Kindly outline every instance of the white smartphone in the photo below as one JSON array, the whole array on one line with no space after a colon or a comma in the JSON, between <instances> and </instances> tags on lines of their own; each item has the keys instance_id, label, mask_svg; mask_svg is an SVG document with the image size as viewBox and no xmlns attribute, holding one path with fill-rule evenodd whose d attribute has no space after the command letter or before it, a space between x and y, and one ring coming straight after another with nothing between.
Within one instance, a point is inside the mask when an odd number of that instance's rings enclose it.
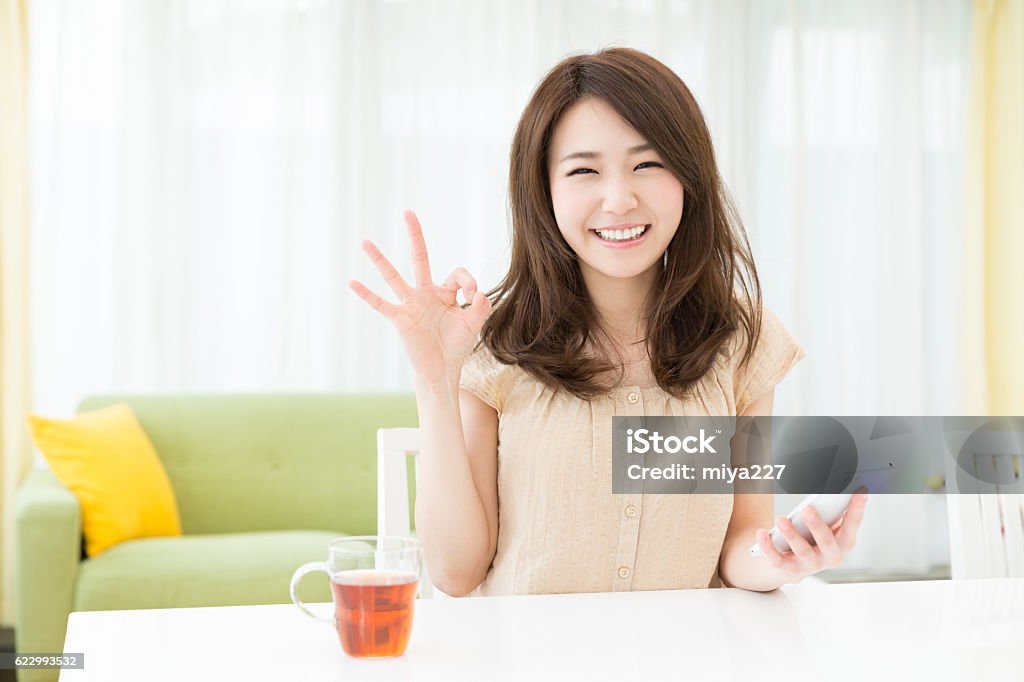
<instances>
[{"instance_id":1,"label":"white smartphone","mask_svg":"<svg viewBox=\"0 0 1024 682\"><path fill-rule=\"evenodd\" d=\"M826 525L830 526L841 518L853 497L853 493L849 494L812 494L806 498L785 517L790 521L797 532L812 545L816 544L812 534L803 521L801 514L804 508L809 507L816 509ZM790 551L790 546L776 525L770 531L770 538L774 546L780 553ZM759 545L755 543L748 552L752 556L760 556L764 554Z\"/></svg>"}]
</instances>

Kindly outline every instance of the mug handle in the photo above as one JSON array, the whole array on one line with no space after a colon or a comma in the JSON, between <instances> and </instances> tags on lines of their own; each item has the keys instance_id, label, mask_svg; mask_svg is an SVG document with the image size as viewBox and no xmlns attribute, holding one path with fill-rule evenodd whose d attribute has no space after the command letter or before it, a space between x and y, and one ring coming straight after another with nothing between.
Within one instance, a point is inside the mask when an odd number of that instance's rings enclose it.
<instances>
[{"instance_id":1,"label":"mug handle","mask_svg":"<svg viewBox=\"0 0 1024 682\"><path fill-rule=\"evenodd\" d=\"M330 575L326 562L312 562L303 565L296 570L292 577L290 585L290 593L293 603L301 610L309 616L319 621L326 623L335 628L334 618L326 618L316 615L306 607L305 603L300 600L297 593L297 587L303 577L309 573L314 572L323 572Z\"/></svg>"}]
</instances>

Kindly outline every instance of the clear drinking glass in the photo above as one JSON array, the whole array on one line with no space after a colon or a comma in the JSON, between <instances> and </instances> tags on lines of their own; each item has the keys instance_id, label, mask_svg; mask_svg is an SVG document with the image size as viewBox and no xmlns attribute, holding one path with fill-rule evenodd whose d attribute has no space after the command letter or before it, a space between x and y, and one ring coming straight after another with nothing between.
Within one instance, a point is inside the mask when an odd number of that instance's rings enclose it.
<instances>
[{"instance_id":1,"label":"clear drinking glass","mask_svg":"<svg viewBox=\"0 0 1024 682\"><path fill-rule=\"evenodd\" d=\"M328 544L328 561L302 565L293 575L290 588L292 601L307 615L335 627L344 652L355 657L393 657L402 655L407 646L412 627L415 600L422 566L422 544L413 538L380 536L355 536L336 539ZM304 575L319 571L329 575L334 605L334 617L330 619L317 616L297 597L296 588Z\"/></svg>"}]
</instances>

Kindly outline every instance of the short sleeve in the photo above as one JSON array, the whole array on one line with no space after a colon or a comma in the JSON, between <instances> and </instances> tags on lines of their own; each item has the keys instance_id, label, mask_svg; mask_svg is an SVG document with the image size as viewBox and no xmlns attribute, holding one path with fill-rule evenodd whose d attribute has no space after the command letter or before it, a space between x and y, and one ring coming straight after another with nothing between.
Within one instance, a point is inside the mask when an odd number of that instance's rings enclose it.
<instances>
[{"instance_id":1,"label":"short sleeve","mask_svg":"<svg viewBox=\"0 0 1024 682\"><path fill-rule=\"evenodd\" d=\"M481 344L470 355L463 367L460 380L460 388L467 390L501 413L503 408L505 398L503 390L510 367L499 362L485 345Z\"/></svg>"},{"instance_id":2,"label":"short sleeve","mask_svg":"<svg viewBox=\"0 0 1024 682\"><path fill-rule=\"evenodd\" d=\"M799 360L806 356L806 352L796 341L777 316L766 307L762 307L762 317L760 334L754 350L747 363L741 364L745 348L746 336L742 337L733 352L734 370L733 384L736 410L737 414L742 414L747 407L780 382Z\"/></svg>"}]
</instances>

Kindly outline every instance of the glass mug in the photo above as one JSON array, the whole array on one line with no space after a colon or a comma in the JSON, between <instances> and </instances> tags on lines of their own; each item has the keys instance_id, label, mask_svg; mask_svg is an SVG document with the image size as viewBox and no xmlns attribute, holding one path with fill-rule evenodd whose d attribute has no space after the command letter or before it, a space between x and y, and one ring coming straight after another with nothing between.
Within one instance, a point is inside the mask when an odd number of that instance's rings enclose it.
<instances>
[{"instance_id":1,"label":"glass mug","mask_svg":"<svg viewBox=\"0 0 1024 682\"><path fill-rule=\"evenodd\" d=\"M337 539L328 544L328 561L307 563L296 570L291 580L290 591L292 600L306 615L335 627L344 652L353 657L379 658L401 656L406 649L412 627L414 606L422 563L422 544L413 538L380 536L355 536ZM329 574L334 606L334 618L325 618L312 613L297 596L297 585L306 574L319 571Z\"/></svg>"}]
</instances>

